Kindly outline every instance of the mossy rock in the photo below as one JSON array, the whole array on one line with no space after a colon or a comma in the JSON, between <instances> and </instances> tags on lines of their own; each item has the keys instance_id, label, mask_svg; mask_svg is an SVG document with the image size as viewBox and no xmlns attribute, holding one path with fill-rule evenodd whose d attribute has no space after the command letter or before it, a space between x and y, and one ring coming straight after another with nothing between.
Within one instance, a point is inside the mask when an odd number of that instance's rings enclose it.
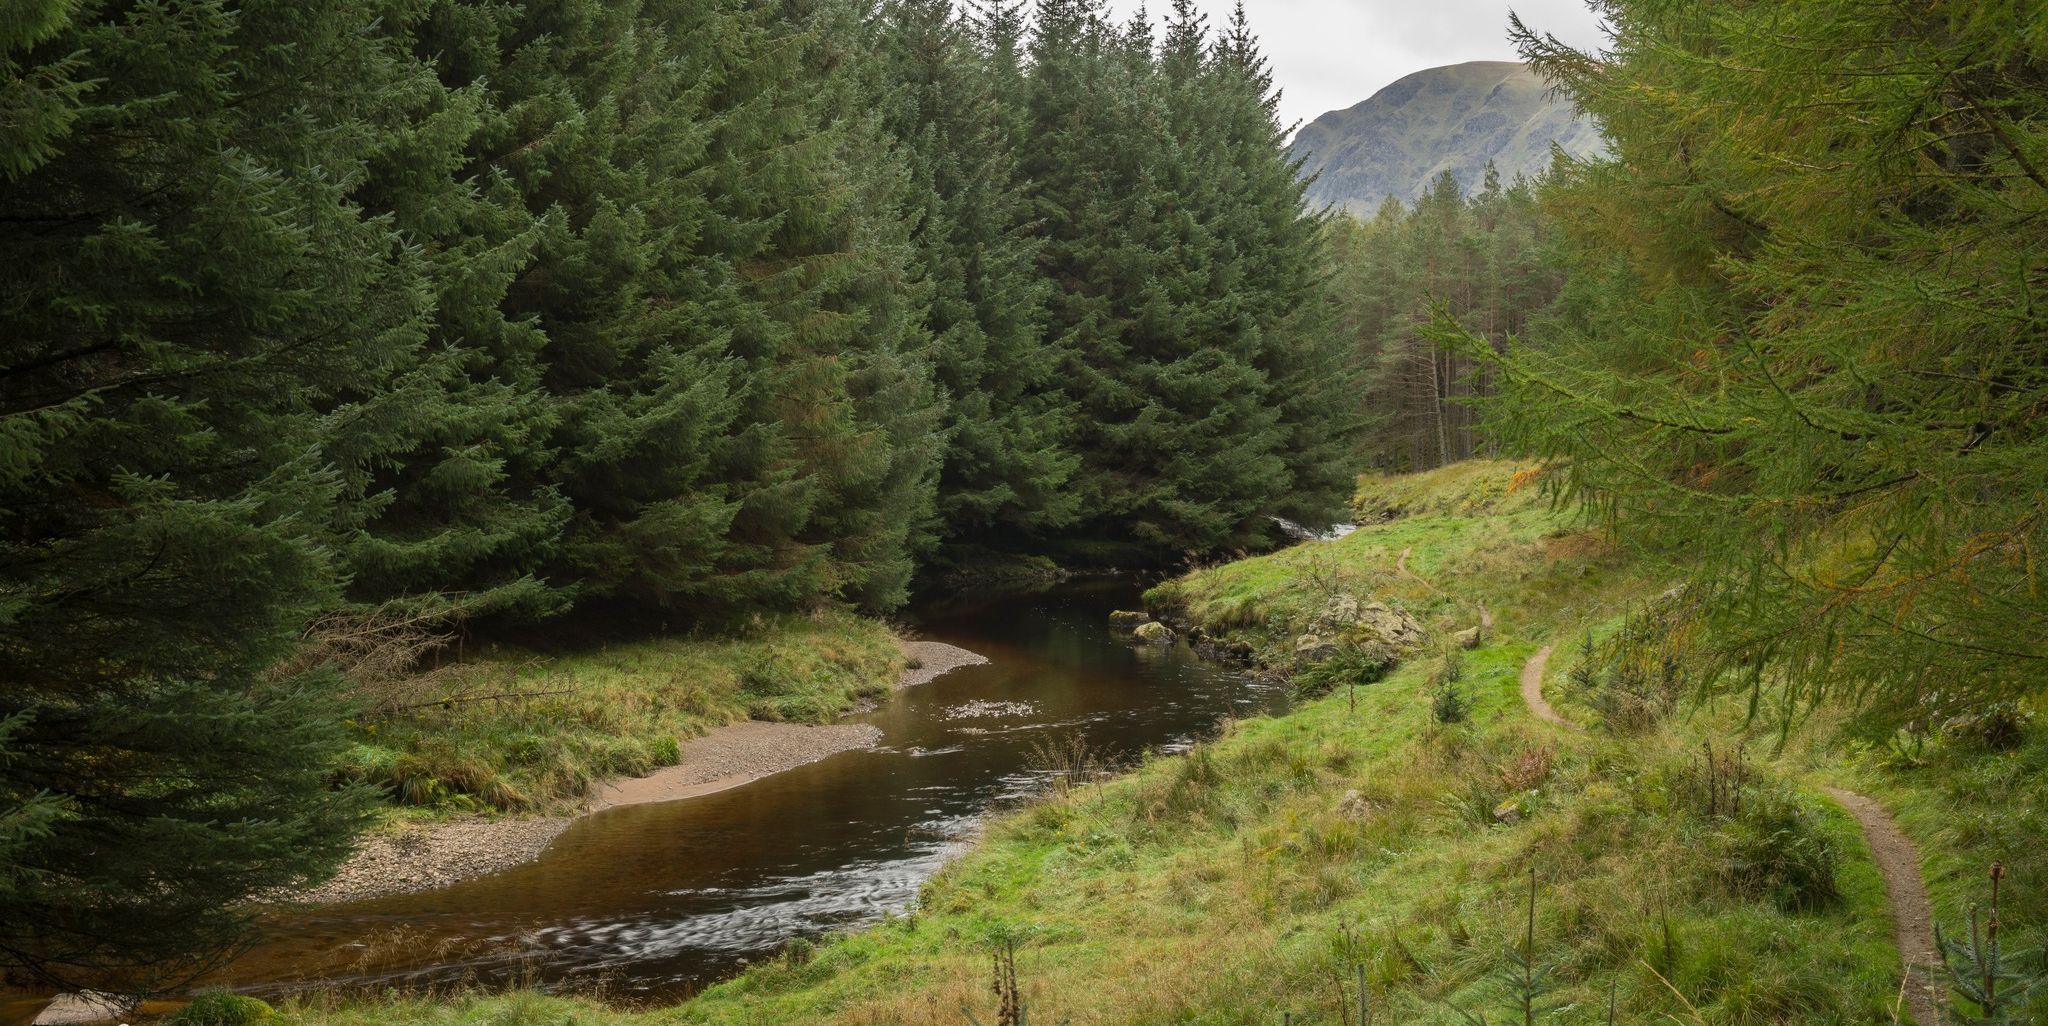
<instances>
[{"instance_id":1,"label":"mossy rock","mask_svg":"<svg viewBox=\"0 0 2048 1026\"><path fill-rule=\"evenodd\" d=\"M1151 620L1151 616L1141 611L1117 610L1109 613L1109 622L1112 627L1128 630L1132 630Z\"/></svg>"},{"instance_id":2,"label":"mossy rock","mask_svg":"<svg viewBox=\"0 0 2048 1026\"><path fill-rule=\"evenodd\" d=\"M251 1024L283 1022L283 1018L275 1009L260 999L226 992L211 992L201 994L167 1021L170 1026L245 1026Z\"/></svg>"}]
</instances>

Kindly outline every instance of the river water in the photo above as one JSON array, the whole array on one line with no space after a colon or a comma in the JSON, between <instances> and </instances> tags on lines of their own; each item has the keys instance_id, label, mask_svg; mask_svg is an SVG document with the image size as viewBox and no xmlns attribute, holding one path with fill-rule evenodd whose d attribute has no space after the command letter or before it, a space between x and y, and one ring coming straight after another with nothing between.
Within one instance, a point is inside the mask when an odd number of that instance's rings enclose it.
<instances>
[{"instance_id":1,"label":"river water","mask_svg":"<svg viewBox=\"0 0 2048 1026\"><path fill-rule=\"evenodd\" d=\"M883 731L880 748L840 755L716 794L676 802L616 808L579 820L535 862L440 890L298 912L265 925L266 941L216 978L243 991L268 996L309 986L414 988L516 982L601 992L613 1000L637 1003L679 998L769 955L788 941L868 922L911 904L921 883L967 840L987 811L1029 796L1045 782L1033 749L1079 736L1093 750L1123 760L1146 750L1175 751L1212 732L1220 716L1276 711L1285 705L1285 691L1198 659L1186 646L1131 646L1106 628L1109 610L1138 607L1137 588L1127 582L1073 582L1038 593L927 604L914 621L922 637L977 651L992 660L902 692L863 717Z\"/></svg>"}]
</instances>

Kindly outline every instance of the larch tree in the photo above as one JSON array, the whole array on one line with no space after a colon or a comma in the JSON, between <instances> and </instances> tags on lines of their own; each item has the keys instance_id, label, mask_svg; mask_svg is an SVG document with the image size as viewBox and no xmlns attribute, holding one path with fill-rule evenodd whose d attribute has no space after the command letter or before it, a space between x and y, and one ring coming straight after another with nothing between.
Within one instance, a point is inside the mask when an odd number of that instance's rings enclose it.
<instances>
[{"instance_id":1,"label":"larch tree","mask_svg":"<svg viewBox=\"0 0 2048 1026\"><path fill-rule=\"evenodd\" d=\"M2048 429L2048 316L2038 298L2048 275L2048 40L2037 5L2015 2L1897 5L1802 0L1723 5L1610 0L1603 11L1616 31L1611 52L1594 56L1522 30L1524 53L1608 127L1613 159L1566 163L1547 200L1567 239L1567 315L1508 352L1491 421L1519 445L1553 459L1563 487L1637 542L1674 547L1721 683L1762 698L1772 680L1788 704L1830 696L1867 699L1879 722L1971 712L2038 688L2048 649L2048 602L2039 582L2038 554L2048 542Z\"/></svg>"}]
</instances>

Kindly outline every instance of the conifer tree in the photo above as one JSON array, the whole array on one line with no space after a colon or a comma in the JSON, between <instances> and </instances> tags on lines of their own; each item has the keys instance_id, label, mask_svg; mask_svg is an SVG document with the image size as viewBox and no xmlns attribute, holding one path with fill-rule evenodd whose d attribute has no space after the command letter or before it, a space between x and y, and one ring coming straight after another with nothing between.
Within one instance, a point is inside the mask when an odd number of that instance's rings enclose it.
<instances>
[{"instance_id":1,"label":"conifer tree","mask_svg":"<svg viewBox=\"0 0 2048 1026\"><path fill-rule=\"evenodd\" d=\"M0 967L15 981L146 988L202 967L237 937L247 896L321 875L337 863L363 808L360 794L327 786L343 740L327 674L272 674L311 615L339 601L335 525L344 483L321 456L322 431L390 367L416 363L432 295L418 248L350 198L385 138L402 130L433 74L375 29L386 5L348 2L258 5L198 2L105 9L64 3L16 5L0 32L12 116L0 122L0 322L10 343L0 381L0 810L10 820L0 850Z\"/></svg>"},{"instance_id":2,"label":"conifer tree","mask_svg":"<svg viewBox=\"0 0 2048 1026\"><path fill-rule=\"evenodd\" d=\"M956 548L949 561L973 560L978 549L1020 550L1071 520L1077 504L1065 488L1078 462L1064 445L1070 409L1057 384L1058 352L1045 341L1046 284L1033 265L1037 254L1017 172L1011 103L1001 90L1021 83L1016 47L1021 26L1015 6L992 9L981 30L987 53L978 49L976 31L943 0L897 0L883 7L877 32L882 124L908 165L914 253L929 297L925 320L936 376L945 393L947 442L937 498L942 530Z\"/></svg>"},{"instance_id":3,"label":"conifer tree","mask_svg":"<svg viewBox=\"0 0 2048 1026\"><path fill-rule=\"evenodd\" d=\"M1869 6L1831 0L1690 6L1621 0L1605 5L1617 34L1611 52L1596 57L1522 31L1524 52L1608 128L1613 160L1566 163L1549 201L1566 229L1573 282L1563 318L1501 363L1508 383L1490 413L1518 444L1558 460L1566 488L1636 540L1669 543L1713 621L1706 635L1735 688L1782 680L1792 701L1849 689L1897 716L1963 709L2038 689L2048 616L2034 556L2048 540L2041 476L2048 440L2037 415L2048 365L2039 292L2048 208L2048 108L2034 10L2018 3Z\"/></svg>"},{"instance_id":4,"label":"conifer tree","mask_svg":"<svg viewBox=\"0 0 2048 1026\"><path fill-rule=\"evenodd\" d=\"M1288 449L1320 401L1310 383L1333 363L1315 357L1328 340L1309 330L1289 335L1285 318L1314 296L1317 236L1277 142L1267 79L1244 26L1210 47L1190 5L1178 6L1159 55L1142 20L1120 29L1107 25L1098 6L1078 0L1042 0L1032 49L1026 167L1046 240L1040 266L1055 282L1051 324L1070 361L1069 387L1082 419L1075 443L1084 461L1077 482L1089 538L1111 540L1127 554L1159 560L1190 551L1260 543L1269 515L1284 508L1311 521L1328 521L1337 493L1330 448ZM1258 252L1266 246L1292 247L1287 254Z\"/></svg>"}]
</instances>

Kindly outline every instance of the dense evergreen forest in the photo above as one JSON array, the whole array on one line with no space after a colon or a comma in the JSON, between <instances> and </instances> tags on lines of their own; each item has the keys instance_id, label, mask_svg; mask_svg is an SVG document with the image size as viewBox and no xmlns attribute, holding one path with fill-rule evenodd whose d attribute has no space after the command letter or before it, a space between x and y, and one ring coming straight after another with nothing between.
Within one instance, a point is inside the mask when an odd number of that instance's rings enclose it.
<instances>
[{"instance_id":1,"label":"dense evergreen forest","mask_svg":"<svg viewBox=\"0 0 2048 1026\"><path fill-rule=\"evenodd\" d=\"M1489 165L1470 194L1446 171L1412 207L1389 197L1370 221L1334 215L1327 230L1333 326L1345 346L1353 384L1350 412L1362 421L1356 460L1360 468L1389 472L1419 471L1502 450L1481 425L1474 400L1494 394L1496 373L1490 365L1443 343L1433 329L1443 317L1467 328L1493 352L1503 352L1510 338L1528 338L1555 304L1564 282L1550 220L1537 197L1536 183L1520 178L1507 182Z\"/></svg>"},{"instance_id":2,"label":"dense evergreen forest","mask_svg":"<svg viewBox=\"0 0 2048 1026\"><path fill-rule=\"evenodd\" d=\"M941 0L892 0L873 9L837 0L575 0L559 3L211 2L15 4L0 27L7 115L0 123L0 320L10 341L0 379L0 679L8 816L0 822L0 909L11 968L165 961L224 936L238 898L335 864L364 796L328 785L342 720L331 666L290 670L308 628L503 631L566 620L683 629L834 602L891 610L923 571L988 569L1035 557L1093 565L1149 563L1271 541L1270 514L1327 524L1346 490L1338 344L1321 321L1321 236L1282 149L1269 73L1243 18L1214 29L1184 1L1163 22L1110 23L1092 0L996 3L966 17ZM168 857L215 867L168 900L149 885Z\"/></svg>"}]
</instances>

